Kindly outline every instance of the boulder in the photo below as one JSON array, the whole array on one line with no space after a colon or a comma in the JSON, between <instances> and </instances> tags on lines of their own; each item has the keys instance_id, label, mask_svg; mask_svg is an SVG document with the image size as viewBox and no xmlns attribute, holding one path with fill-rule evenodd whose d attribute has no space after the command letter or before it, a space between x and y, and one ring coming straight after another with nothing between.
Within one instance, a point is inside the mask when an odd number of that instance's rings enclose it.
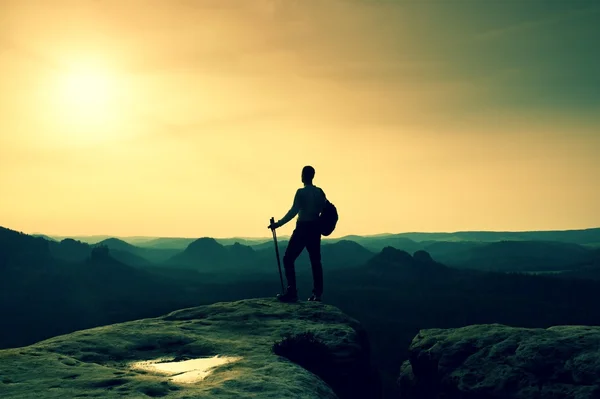
<instances>
[{"instance_id":1,"label":"boulder","mask_svg":"<svg viewBox=\"0 0 600 399\"><path fill-rule=\"evenodd\" d=\"M489 325L475 325L454 329L434 329L422 330L414 339L409 349L409 358L402 366L398 382L401 398L416 399L442 399L511 399L595 399L600 398L600 327L580 326L557 326L543 329L516 328L503 325L493 324Z\"/></svg>"}]
</instances>

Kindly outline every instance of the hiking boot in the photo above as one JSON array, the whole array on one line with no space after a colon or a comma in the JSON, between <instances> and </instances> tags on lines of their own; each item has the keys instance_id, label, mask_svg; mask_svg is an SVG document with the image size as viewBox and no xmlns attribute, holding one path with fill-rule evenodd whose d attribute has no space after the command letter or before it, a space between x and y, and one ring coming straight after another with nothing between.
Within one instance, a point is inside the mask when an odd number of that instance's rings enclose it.
<instances>
[{"instance_id":1,"label":"hiking boot","mask_svg":"<svg viewBox=\"0 0 600 399\"><path fill-rule=\"evenodd\" d=\"M296 302L298 301L298 297L297 292L295 289L290 289L290 287L288 287L285 294L277 294L277 299L282 302L291 303Z\"/></svg>"},{"instance_id":2,"label":"hiking boot","mask_svg":"<svg viewBox=\"0 0 600 399\"><path fill-rule=\"evenodd\" d=\"M313 294L309 299L308 297L308 301L321 302L322 302L322 300L321 295L319 295Z\"/></svg>"}]
</instances>

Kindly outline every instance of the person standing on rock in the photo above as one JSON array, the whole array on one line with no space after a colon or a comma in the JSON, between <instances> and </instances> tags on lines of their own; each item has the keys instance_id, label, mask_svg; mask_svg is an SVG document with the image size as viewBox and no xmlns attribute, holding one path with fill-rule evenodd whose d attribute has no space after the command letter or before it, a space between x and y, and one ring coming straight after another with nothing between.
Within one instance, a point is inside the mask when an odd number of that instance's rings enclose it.
<instances>
[{"instance_id":1,"label":"person standing on rock","mask_svg":"<svg viewBox=\"0 0 600 399\"><path fill-rule=\"evenodd\" d=\"M278 294L277 298L283 302L296 302L298 298L295 270L295 262L305 247L308 252L312 268L314 287L312 296L307 300L312 301L321 301L323 290L323 275L321 259L321 231L319 225L319 216L326 203L326 196L322 189L313 184L315 169L311 166L306 166L302 169L301 178L304 187L297 190L292 207L282 219L268 226L269 229L276 229L284 225L298 215L297 223L289 242L283 258L285 273L288 286L284 294Z\"/></svg>"}]
</instances>

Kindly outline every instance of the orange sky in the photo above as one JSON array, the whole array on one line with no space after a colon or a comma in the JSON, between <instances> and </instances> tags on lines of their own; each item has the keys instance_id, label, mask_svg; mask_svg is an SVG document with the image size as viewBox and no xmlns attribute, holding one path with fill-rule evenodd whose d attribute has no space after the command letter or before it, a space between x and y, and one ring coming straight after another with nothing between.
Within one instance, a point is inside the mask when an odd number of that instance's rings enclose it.
<instances>
[{"instance_id":1,"label":"orange sky","mask_svg":"<svg viewBox=\"0 0 600 399\"><path fill-rule=\"evenodd\" d=\"M594 45L600 37L596 23L600 8L586 1L549 5L545 2L481 4L363 0L251 1L57 1L0 0L0 225L21 231L61 235L234 236L266 236L269 217L281 218L290 207L304 164L316 167L315 181L338 207L340 221L335 235L416 231L571 229L600 226L600 102L599 57ZM287 224L280 234L290 234L294 223Z\"/></svg>"}]
</instances>

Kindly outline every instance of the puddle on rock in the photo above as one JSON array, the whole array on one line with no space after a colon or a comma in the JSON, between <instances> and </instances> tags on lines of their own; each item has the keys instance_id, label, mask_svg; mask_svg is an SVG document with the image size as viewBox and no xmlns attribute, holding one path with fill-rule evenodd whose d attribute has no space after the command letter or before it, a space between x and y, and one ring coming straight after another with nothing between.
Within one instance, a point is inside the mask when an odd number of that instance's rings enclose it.
<instances>
[{"instance_id":1,"label":"puddle on rock","mask_svg":"<svg viewBox=\"0 0 600 399\"><path fill-rule=\"evenodd\" d=\"M169 376L171 381L181 383L192 383L200 381L207 377L215 367L229 363L241 360L241 357L219 357L218 355L210 358L200 358L176 362L171 359L166 359L162 358L153 360L136 362L131 364L131 368L141 370L158 373Z\"/></svg>"}]
</instances>

